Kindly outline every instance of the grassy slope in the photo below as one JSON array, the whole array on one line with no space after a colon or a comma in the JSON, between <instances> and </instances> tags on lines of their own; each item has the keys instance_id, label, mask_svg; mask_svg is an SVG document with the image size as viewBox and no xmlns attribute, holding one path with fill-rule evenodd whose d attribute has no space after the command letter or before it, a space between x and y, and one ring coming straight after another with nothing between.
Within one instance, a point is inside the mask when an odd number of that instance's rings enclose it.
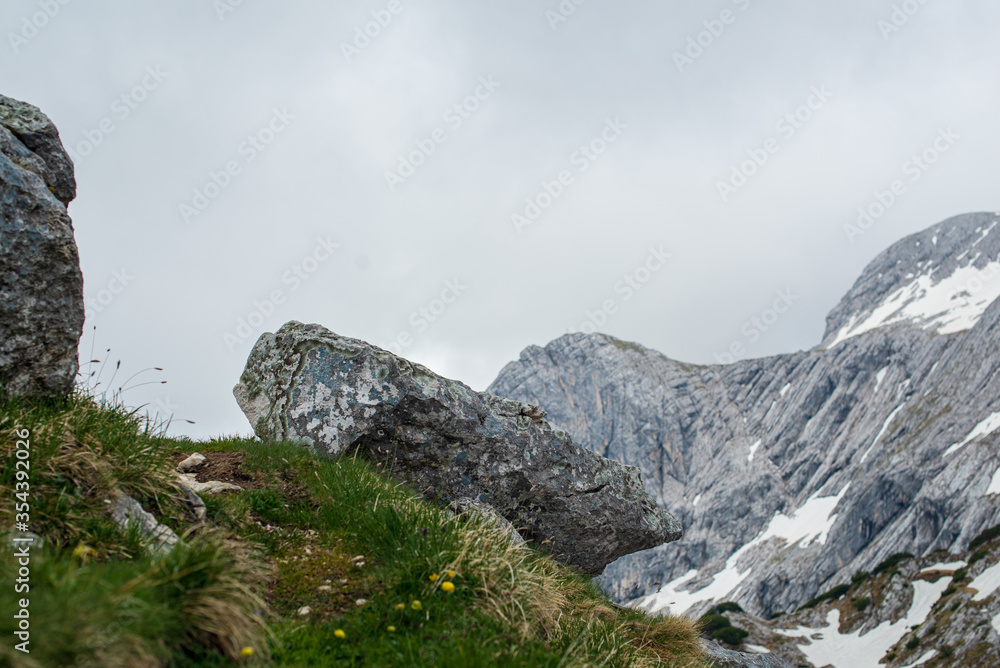
<instances>
[{"instance_id":1,"label":"grassy slope","mask_svg":"<svg viewBox=\"0 0 1000 668\"><path fill-rule=\"evenodd\" d=\"M351 459L321 460L297 444L223 438L201 444L161 437L134 414L79 396L51 404L8 402L0 405L0 443L7 463L13 461L16 428L31 430L31 529L45 538L45 548L33 551L31 603L33 651L29 656L13 650L11 616L0 617L0 665L200 666L247 665L317 666L705 666L693 624L684 618L657 618L617 608L589 580L534 550L512 546L501 532L476 516L456 517L426 503L364 462ZM209 524L195 525L181 494L169 484L177 452L241 452L240 471L251 489L207 498ZM183 537L179 546L166 556L151 555L135 532L118 530L109 519L105 500L119 490L129 494ZM7 464L0 473L0 530L12 527L15 471ZM6 611L15 609L13 558L5 553L0 560L0 597Z\"/></svg>"}]
</instances>

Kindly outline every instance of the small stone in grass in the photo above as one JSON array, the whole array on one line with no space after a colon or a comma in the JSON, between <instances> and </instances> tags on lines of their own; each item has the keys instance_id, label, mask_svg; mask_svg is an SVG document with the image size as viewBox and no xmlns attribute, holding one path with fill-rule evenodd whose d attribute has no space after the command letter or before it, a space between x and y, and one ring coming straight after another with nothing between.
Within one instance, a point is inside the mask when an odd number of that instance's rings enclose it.
<instances>
[{"instance_id":1,"label":"small stone in grass","mask_svg":"<svg viewBox=\"0 0 1000 668\"><path fill-rule=\"evenodd\" d=\"M176 465L177 470L184 473L195 471L202 467L207 460L205 456L200 453L194 453Z\"/></svg>"},{"instance_id":2,"label":"small stone in grass","mask_svg":"<svg viewBox=\"0 0 1000 668\"><path fill-rule=\"evenodd\" d=\"M355 602L357 606L364 606L367 602L367 600L363 598L358 598Z\"/></svg>"},{"instance_id":3,"label":"small stone in grass","mask_svg":"<svg viewBox=\"0 0 1000 668\"><path fill-rule=\"evenodd\" d=\"M302 607L298 609L297 614L300 616L306 616L310 614L312 609L308 606L302 606Z\"/></svg>"}]
</instances>

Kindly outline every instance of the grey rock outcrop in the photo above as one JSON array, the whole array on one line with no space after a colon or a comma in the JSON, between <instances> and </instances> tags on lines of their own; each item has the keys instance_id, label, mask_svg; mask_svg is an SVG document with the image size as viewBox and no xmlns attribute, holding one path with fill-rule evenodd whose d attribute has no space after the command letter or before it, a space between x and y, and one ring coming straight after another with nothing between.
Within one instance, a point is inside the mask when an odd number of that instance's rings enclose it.
<instances>
[{"instance_id":1,"label":"grey rock outcrop","mask_svg":"<svg viewBox=\"0 0 1000 668\"><path fill-rule=\"evenodd\" d=\"M0 95L0 125L7 129L29 152L40 160L42 169L38 171L30 167L25 167L41 176L49 189L59 201L67 206L76 196L76 186L73 163L61 142L57 129L50 119L35 106Z\"/></svg>"},{"instance_id":2,"label":"grey rock outcrop","mask_svg":"<svg viewBox=\"0 0 1000 668\"><path fill-rule=\"evenodd\" d=\"M76 196L72 162L60 143L57 129L42 112L28 104L0 96L0 382L8 393L24 395L67 394L72 388L78 369L77 351L84 320L83 282L72 224L65 206Z\"/></svg>"},{"instance_id":3,"label":"grey rock outcrop","mask_svg":"<svg viewBox=\"0 0 1000 668\"><path fill-rule=\"evenodd\" d=\"M713 662L717 668L791 668L790 664L778 657L770 654L750 654L724 649L713 643L705 643L706 654Z\"/></svg>"},{"instance_id":4,"label":"grey rock outcrop","mask_svg":"<svg viewBox=\"0 0 1000 668\"><path fill-rule=\"evenodd\" d=\"M149 550L153 552L168 552L176 545L179 539L176 533L168 527L158 522L154 515L144 510L140 504L132 497L118 491L110 502L110 512L116 524L123 529L135 528L143 538Z\"/></svg>"},{"instance_id":5,"label":"grey rock outcrop","mask_svg":"<svg viewBox=\"0 0 1000 668\"><path fill-rule=\"evenodd\" d=\"M941 549L960 552L981 529L1000 522L1000 289L1000 213L961 215L903 240L876 258L829 318L823 345L810 351L714 366L683 364L641 346L601 334L565 336L542 348L531 346L501 372L487 392L542 406L552 424L572 432L580 443L605 456L640 468L649 493L685 525L685 539L624 557L607 568L602 580L619 601L699 615L713 601L732 600L759 616L788 611L898 551L921 555Z\"/></svg>"},{"instance_id":6,"label":"grey rock outcrop","mask_svg":"<svg viewBox=\"0 0 1000 668\"><path fill-rule=\"evenodd\" d=\"M620 556L679 538L681 524L657 506L643 488L637 468L617 464L576 445L566 433L552 429L533 406L473 391L462 383L442 378L429 370L362 341L339 336L320 326L288 322L276 334L266 333L255 344L234 395L261 440L301 440L330 457L359 451L426 497L446 503L469 497L491 505L529 541L546 548L554 557L592 575Z\"/></svg>"}]
</instances>

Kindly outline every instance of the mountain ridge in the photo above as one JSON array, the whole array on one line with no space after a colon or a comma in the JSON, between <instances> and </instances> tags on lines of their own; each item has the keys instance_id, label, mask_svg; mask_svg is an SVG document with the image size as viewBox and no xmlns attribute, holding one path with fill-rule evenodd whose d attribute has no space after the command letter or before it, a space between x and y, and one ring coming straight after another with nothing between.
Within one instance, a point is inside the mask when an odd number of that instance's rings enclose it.
<instances>
[{"instance_id":1,"label":"mountain ridge","mask_svg":"<svg viewBox=\"0 0 1000 668\"><path fill-rule=\"evenodd\" d=\"M530 346L502 370L487 392L541 405L551 421L600 454L639 467L649 492L684 524L686 535L679 542L623 558L608 567L602 580L618 600L658 609L701 611L728 597L757 615L792 610L823 588L847 582L853 572L871 567L894 552L960 551L976 533L1000 520L996 497L989 490L1000 464L988 420L1000 407L1000 302L989 298L996 284L991 267L1000 262L999 214L981 213L954 217L894 244L875 259L828 317L823 341L813 350L703 367L674 361L656 351L603 334L569 334L542 347ZM941 332L960 320L971 327L958 333ZM859 331L874 313L879 325ZM940 295L950 289L956 299L943 301ZM962 270L961 281L948 280Z\"/></svg>"}]
</instances>

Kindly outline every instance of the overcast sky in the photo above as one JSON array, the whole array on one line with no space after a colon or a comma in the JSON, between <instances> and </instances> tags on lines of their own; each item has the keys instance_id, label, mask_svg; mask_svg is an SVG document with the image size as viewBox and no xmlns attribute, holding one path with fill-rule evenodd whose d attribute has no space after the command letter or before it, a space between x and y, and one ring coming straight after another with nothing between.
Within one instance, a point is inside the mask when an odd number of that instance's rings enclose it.
<instances>
[{"instance_id":1,"label":"overcast sky","mask_svg":"<svg viewBox=\"0 0 1000 668\"><path fill-rule=\"evenodd\" d=\"M231 393L256 338L292 319L311 323L388 348L481 391L524 347L590 328L644 344L680 361L712 363L733 346L749 358L812 348L821 341L825 317L871 259L898 239L959 213L1000 209L997 179L1000 144L1000 4L987 0L795 2L788 0L467 2L384 0L348 3L217 0L150 2L5 0L2 10L2 93L37 105L54 120L75 160L79 195L71 206L89 306L80 355L123 360L115 385L144 367L164 367L132 381L169 381L125 390L124 401L176 418L170 432L198 437L251 432ZM879 192L887 207L858 234L845 232L863 206L879 213ZM774 321L767 312L781 291L792 305ZM771 325L747 324L765 314Z\"/></svg>"}]
</instances>

